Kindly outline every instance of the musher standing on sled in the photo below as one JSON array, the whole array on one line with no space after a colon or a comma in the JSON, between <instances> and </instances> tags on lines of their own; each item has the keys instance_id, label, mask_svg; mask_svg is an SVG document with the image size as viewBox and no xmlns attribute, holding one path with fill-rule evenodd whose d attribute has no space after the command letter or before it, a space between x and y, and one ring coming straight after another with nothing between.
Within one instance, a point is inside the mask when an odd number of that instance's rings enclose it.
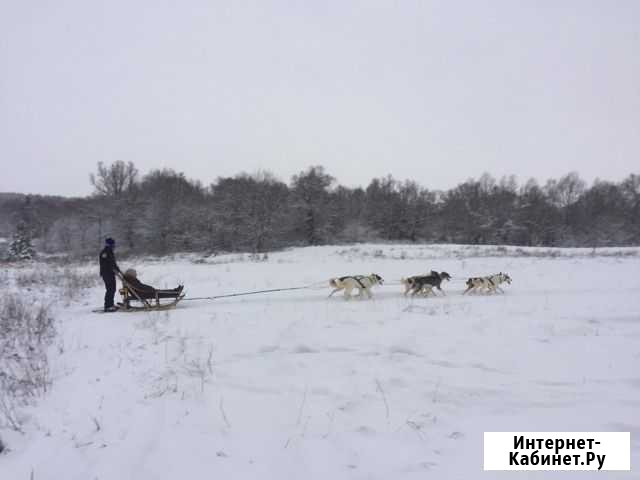
<instances>
[{"instance_id":1,"label":"musher standing on sled","mask_svg":"<svg viewBox=\"0 0 640 480\"><path fill-rule=\"evenodd\" d=\"M116 283L115 272L121 272L116 262L113 250L115 246L115 241L111 238L107 238L105 241L105 246L100 253L100 274L105 284L106 290L104 300L104 312L113 312L117 311L117 307L114 306L114 297L116 289Z\"/></svg>"}]
</instances>

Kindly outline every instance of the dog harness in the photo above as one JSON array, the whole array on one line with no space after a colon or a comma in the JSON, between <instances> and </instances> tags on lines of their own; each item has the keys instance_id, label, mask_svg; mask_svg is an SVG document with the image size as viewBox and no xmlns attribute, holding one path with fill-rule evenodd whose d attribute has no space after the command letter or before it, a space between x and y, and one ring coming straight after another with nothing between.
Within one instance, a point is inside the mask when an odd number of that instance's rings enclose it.
<instances>
[{"instance_id":1,"label":"dog harness","mask_svg":"<svg viewBox=\"0 0 640 480\"><path fill-rule=\"evenodd\" d=\"M345 276L347 277L342 277L341 276L340 281L344 281L346 279L351 278L355 280L361 288L366 290L366 288L362 282L361 283L362 276Z\"/></svg>"}]
</instances>

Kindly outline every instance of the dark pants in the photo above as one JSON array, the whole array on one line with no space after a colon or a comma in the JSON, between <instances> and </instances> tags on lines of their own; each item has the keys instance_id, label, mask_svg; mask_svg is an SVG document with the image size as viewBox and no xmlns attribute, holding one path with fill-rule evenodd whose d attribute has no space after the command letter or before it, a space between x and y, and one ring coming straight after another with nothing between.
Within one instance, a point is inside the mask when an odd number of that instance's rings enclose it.
<instances>
[{"instance_id":1,"label":"dark pants","mask_svg":"<svg viewBox=\"0 0 640 480\"><path fill-rule=\"evenodd\" d=\"M116 283L115 274L109 275L103 275L102 277L105 284L106 291L104 298L104 305L105 309L109 308L114 306L114 298L116 290Z\"/></svg>"}]
</instances>

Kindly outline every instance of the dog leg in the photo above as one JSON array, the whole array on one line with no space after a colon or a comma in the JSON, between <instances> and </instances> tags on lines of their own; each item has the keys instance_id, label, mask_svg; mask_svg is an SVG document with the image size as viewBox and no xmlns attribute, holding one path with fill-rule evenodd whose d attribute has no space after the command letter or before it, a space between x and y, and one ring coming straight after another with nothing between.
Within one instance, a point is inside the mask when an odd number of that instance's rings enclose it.
<instances>
[{"instance_id":1,"label":"dog leg","mask_svg":"<svg viewBox=\"0 0 640 480\"><path fill-rule=\"evenodd\" d=\"M352 287L349 287L349 286L344 289L344 296L345 300L349 300L351 297L351 295Z\"/></svg>"},{"instance_id":2,"label":"dog leg","mask_svg":"<svg viewBox=\"0 0 640 480\"><path fill-rule=\"evenodd\" d=\"M338 288L334 289L329 295L328 298L329 298L334 294L339 291L343 289L340 288Z\"/></svg>"}]
</instances>

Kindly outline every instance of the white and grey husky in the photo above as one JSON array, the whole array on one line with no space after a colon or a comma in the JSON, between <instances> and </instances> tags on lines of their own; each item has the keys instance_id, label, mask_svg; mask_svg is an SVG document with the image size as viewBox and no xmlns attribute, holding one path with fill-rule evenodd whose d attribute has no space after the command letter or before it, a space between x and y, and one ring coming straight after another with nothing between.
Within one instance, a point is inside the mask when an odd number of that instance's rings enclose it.
<instances>
[{"instance_id":1,"label":"white and grey husky","mask_svg":"<svg viewBox=\"0 0 640 480\"><path fill-rule=\"evenodd\" d=\"M507 282L509 285L512 281L508 274L500 272L499 274L483 277L473 277L468 279L466 283L468 289L462 294L480 292L484 290L488 293L495 293L496 291L505 292L498 286L501 284Z\"/></svg>"},{"instance_id":2,"label":"white and grey husky","mask_svg":"<svg viewBox=\"0 0 640 480\"><path fill-rule=\"evenodd\" d=\"M358 288L358 297L362 297L365 293L368 298L372 298L371 288L376 285L383 285L383 278L376 274L372 274L367 276L361 275L347 276L336 278L332 278L329 283L332 288L334 289L329 296L330 297L335 293L344 289L344 295L345 299L351 298L351 293L354 288Z\"/></svg>"}]
</instances>

